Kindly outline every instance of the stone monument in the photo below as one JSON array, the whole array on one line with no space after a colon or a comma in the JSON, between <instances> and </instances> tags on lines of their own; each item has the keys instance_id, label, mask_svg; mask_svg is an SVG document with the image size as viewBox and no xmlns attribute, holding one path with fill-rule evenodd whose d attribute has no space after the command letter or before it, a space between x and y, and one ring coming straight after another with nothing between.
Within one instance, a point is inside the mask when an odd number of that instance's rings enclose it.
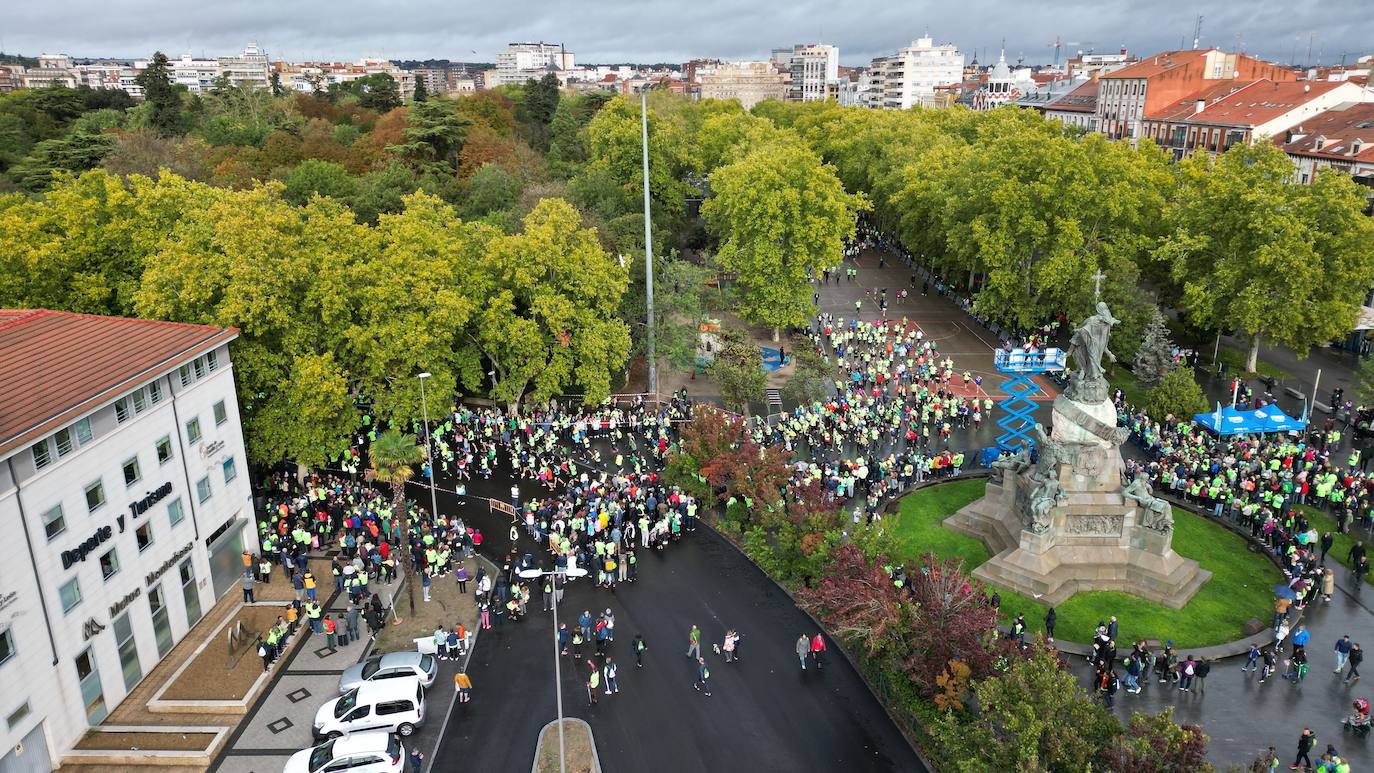
<instances>
[{"instance_id":1,"label":"stone monument","mask_svg":"<svg viewBox=\"0 0 1374 773\"><path fill-rule=\"evenodd\" d=\"M1126 592L1174 608L1182 607L1210 577L1209 572L1171 550L1173 522L1170 504L1154 496L1144 474L1124 486L1121 447L1128 432L1118 427L1101 359L1116 360L1107 347L1112 327L1119 323L1101 301L1093 314L1074 331L1068 351L1072 364L1069 386L1053 403L1051 432L1038 424L1033 430L1039 455L1033 464L1026 450L995 461L985 495L948 518L944 526L981 539L995 555L973 572L975 577L1055 605L1079 591L1110 590Z\"/></svg>"}]
</instances>

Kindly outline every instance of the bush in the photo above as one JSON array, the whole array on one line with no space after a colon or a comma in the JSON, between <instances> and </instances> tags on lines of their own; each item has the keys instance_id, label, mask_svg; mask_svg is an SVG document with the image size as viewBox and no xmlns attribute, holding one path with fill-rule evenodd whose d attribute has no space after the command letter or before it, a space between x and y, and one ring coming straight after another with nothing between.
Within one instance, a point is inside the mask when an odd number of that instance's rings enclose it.
<instances>
[{"instance_id":1,"label":"bush","mask_svg":"<svg viewBox=\"0 0 1374 773\"><path fill-rule=\"evenodd\" d=\"M1171 415L1185 419L1191 418L1193 414L1204 411L1208 408L1206 399L1201 389L1194 379L1192 370L1188 368L1176 368L1167 373L1158 385L1146 391L1142 399L1141 407L1151 418L1162 422L1166 416Z\"/></svg>"}]
</instances>

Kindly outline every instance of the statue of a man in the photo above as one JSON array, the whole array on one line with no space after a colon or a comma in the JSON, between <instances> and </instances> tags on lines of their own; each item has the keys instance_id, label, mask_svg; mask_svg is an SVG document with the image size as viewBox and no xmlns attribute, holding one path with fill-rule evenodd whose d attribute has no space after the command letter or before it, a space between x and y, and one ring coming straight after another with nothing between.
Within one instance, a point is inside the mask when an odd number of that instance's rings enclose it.
<instances>
[{"instance_id":1,"label":"statue of a man","mask_svg":"<svg viewBox=\"0 0 1374 773\"><path fill-rule=\"evenodd\" d=\"M1053 478L1040 479L1029 495L1028 500L1029 529L1036 534L1046 531L1050 525L1050 511L1057 505L1066 498L1057 479Z\"/></svg>"},{"instance_id":2,"label":"statue of a man","mask_svg":"<svg viewBox=\"0 0 1374 773\"><path fill-rule=\"evenodd\" d=\"M1074 362L1068 394L1072 400L1080 395L1095 402L1098 391L1105 396L1106 389L1105 370L1101 362L1105 355L1112 363L1117 360L1108 348L1111 328L1121 321L1112 316L1105 302L1098 301L1094 314L1088 318L1073 333L1067 354ZM1092 395L1084 394L1083 390Z\"/></svg>"},{"instance_id":3,"label":"statue of a man","mask_svg":"<svg viewBox=\"0 0 1374 773\"><path fill-rule=\"evenodd\" d=\"M1164 499L1154 496L1152 487L1145 472L1139 471L1122 492L1126 498L1136 501L1144 512L1140 524L1145 527L1163 532L1169 532L1173 529L1172 506Z\"/></svg>"},{"instance_id":4,"label":"statue of a man","mask_svg":"<svg viewBox=\"0 0 1374 773\"><path fill-rule=\"evenodd\" d=\"M992 469L1001 471L1000 481L1004 485L1008 485L1015 476L1031 466L1030 458L1024 446L1016 454L999 457L990 464Z\"/></svg>"}]
</instances>

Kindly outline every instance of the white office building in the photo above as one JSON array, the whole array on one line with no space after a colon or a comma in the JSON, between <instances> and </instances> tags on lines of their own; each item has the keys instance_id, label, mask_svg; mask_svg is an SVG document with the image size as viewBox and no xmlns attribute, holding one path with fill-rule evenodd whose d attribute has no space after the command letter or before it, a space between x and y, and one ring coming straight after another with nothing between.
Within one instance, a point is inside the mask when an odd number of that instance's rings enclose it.
<instances>
[{"instance_id":1,"label":"white office building","mask_svg":"<svg viewBox=\"0 0 1374 773\"><path fill-rule=\"evenodd\" d=\"M826 100L828 85L839 81L838 68L839 50L835 46L812 44L796 45L790 55L788 63L791 79L789 86L788 100L802 102Z\"/></svg>"},{"instance_id":2,"label":"white office building","mask_svg":"<svg viewBox=\"0 0 1374 773\"><path fill-rule=\"evenodd\" d=\"M574 69L574 54L563 49L561 44L539 43L509 43L507 49L496 55L495 83L488 83L487 86L522 84L531 79L539 80L547 73Z\"/></svg>"},{"instance_id":3,"label":"white office building","mask_svg":"<svg viewBox=\"0 0 1374 773\"><path fill-rule=\"evenodd\" d=\"M8 542L0 587L0 773L53 769L90 726L103 720L223 594L235 591L243 550L258 550L247 468L228 344L238 336L234 329L34 310L0 310L0 523Z\"/></svg>"},{"instance_id":4,"label":"white office building","mask_svg":"<svg viewBox=\"0 0 1374 773\"><path fill-rule=\"evenodd\" d=\"M957 47L951 44L935 45L931 37L926 36L917 39L908 47L902 49L893 56L876 58L872 61L861 87L871 108L908 109L915 106L943 106L939 91L963 80L964 57Z\"/></svg>"}]
</instances>

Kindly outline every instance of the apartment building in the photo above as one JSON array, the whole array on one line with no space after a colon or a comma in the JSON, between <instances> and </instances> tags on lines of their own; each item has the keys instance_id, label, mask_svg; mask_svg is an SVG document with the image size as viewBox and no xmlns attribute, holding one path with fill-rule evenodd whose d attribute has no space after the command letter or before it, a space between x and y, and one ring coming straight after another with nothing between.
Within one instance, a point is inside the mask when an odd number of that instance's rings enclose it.
<instances>
[{"instance_id":1,"label":"apartment building","mask_svg":"<svg viewBox=\"0 0 1374 773\"><path fill-rule=\"evenodd\" d=\"M749 109L759 102L770 99L784 100L787 95L786 76L777 70L772 61L746 61L729 63L717 66L713 71L700 76L700 95L702 99L739 100L744 109Z\"/></svg>"},{"instance_id":2,"label":"apartment building","mask_svg":"<svg viewBox=\"0 0 1374 773\"><path fill-rule=\"evenodd\" d=\"M905 47L892 56L875 58L859 88L865 94L869 107L895 109L908 109L916 105L931 106L943 106L946 101L939 96L942 90L961 81L964 65L964 57L956 46L948 44L936 45L930 36L915 39L911 46Z\"/></svg>"},{"instance_id":3,"label":"apartment building","mask_svg":"<svg viewBox=\"0 0 1374 773\"><path fill-rule=\"evenodd\" d=\"M788 89L788 100L798 102L821 101L827 99L829 85L839 82L839 50L835 46L815 44L803 44L794 47L788 59L787 68L790 73L790 81Z\"/></svg>"}]
</instances>

